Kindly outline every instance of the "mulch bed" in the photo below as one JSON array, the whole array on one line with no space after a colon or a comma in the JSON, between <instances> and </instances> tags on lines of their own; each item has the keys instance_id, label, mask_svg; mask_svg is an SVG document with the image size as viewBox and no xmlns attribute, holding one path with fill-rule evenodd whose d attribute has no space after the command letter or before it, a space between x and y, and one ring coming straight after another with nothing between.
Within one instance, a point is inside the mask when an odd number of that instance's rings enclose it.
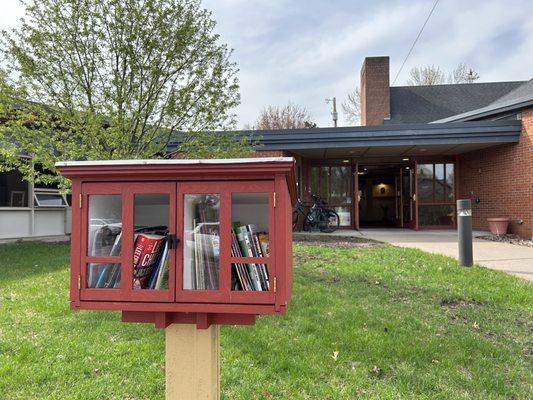
<instances>
[{"instance_id":1,"label":"mulch bed","mask_svg":"<svg viewBox=\"0 0 533 400\"><path fill-rule=\"evenodd\" d=\"M533 240L523 239L517 235L511 234L500 235L488 234L490 235L477 236L477 238L491 241L507 243L517 245L529 247L533 247Z\"/></svg>"}]
</instances>

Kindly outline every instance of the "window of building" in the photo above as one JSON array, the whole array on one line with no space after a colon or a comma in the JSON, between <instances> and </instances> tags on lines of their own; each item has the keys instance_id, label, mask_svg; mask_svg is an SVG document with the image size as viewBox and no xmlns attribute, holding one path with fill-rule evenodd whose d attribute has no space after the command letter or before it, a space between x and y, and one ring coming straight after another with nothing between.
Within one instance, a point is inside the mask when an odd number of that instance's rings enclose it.
<instances>
[{"instance_id":1,"label":"window of building","mask_svg":"<svg viewBox=\"0 0 533 400\"><path fill-rule=\"evenodd\" d=\"M34 205L38 207L64 207L68 206L67 200L64 195L60 193L58 189L44 189L34 188Z\"/></svg>"},{"instance_id":2,"label":"window of building","mask_svg":"<svg viewBox=\"0 0 533 400\"><path fill-rule=\"evenodd\" d=\"M454 164L450 163L436 163L434 164L418 164L417 168L418 184L418 221L420 226L455 226L455 193L454 170Z\"/></svg>"},{"instance_id":3,"label":"window of building","mask_svg":"<svg viewBox=\"0 0 533 400\"><path fill-rule=\"evenodd\" d=\"M318 196L323 200L327 202L328 206L333 209L339 214L341 226L351 226L351 208L352 198L351 194L352 176L350 166L313 166L311 172L311 193Z\"/></svg>"},{"instance_id":4,"label":"window of building","mask_svg":"<svg viewBox=\"0 0 533 400\"><path fill-rule=\"evenodd\" d=\"M28 207L28 182L23 180L22 175L19 171L0 172L0 207Z\"/></svg>"}]
</instances>

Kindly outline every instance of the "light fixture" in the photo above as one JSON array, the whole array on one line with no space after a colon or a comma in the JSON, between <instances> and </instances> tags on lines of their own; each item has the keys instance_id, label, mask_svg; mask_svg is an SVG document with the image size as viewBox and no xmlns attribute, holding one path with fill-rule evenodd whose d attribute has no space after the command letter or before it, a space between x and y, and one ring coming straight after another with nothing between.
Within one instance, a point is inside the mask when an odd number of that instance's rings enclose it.
<instances>
[{"instance_id":1,"label":"light fixture","mask_svg":"<svg viewBox=\"0 0 533 400\"><path fill-rule=\"evenodd\" d=\"M343 160L343 163L348 163L351 161L349 160Z\"/></svg>"},{"instance_id":2,"label":"light fixture","mask_svg":"<svg viewBox=\"0 0 533 400\"><path fill-rule=\"evenodd\" d=\"M402 160L405 161L409 161L409 160L408 156L407 158L403 158Z\"/></svg>"},{"instance_id":3,"label":"light fixture","mask_svg":"<svg viewBox=\"0 0 533 400\"><path fill-rule=\"evenodd\" d=\"M411 168L409 167L405 167L406 170L409 170Z\"/></svg>"}]
</instances>

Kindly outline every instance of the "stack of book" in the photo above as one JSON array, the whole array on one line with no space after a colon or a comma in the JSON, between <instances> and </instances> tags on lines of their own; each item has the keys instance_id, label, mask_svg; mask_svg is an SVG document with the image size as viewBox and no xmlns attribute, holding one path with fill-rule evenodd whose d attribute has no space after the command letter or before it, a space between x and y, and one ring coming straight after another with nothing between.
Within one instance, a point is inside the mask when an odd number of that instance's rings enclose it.
<instances>
[{"instance_id":1,"label":"stack of book","mask_svg":"<svg viewBox=\"0 0 533 400\"><path fill-rule=\"evenodd\" d=\"M233 227L232 234L232 242L231 253L232 257L267 257L269 254L268 233L257 233L254 225L247 225L239 226L237 224ZM256 263L234 263L232 267L232 290L237 291L268 291L270 288L268 269L266 264Z\"/></svg>"},{"instance_id":2,"label":"stack of book","mask_svg":"<svg viewBox=\"0 0 533 400\"><path fill-rule=\"evenodd\" d=\"M215 290L219 288L219 265L220 247L219 226L219 222L199 222L195 220L193 230L189 235L189 239L186 244L192 252L193 262L190 270L191 274L190 289L197 290Z\"/></svg>"},{"instance_id":3,"label":"stack of book","mask_svg":"<svg viewBox=\"0 0 533 400\"><path fill-rule=\"evenodd\" d=\"M121 272L120 263L94 263L89 265L87 273L87 287L92 288L118 288L120 284L120 278ZM104 237L110 232L110 227L107 225L103 225L95 234L96 239L91 244L91 249L90 254L102 256L120 256L122 232L116 225L112 228L119 229L117 234L116 232L112 246L102 246L99 238Z\"/></svg>"},{"instance_id":4,"label":"stack of book","mask_svg":"<svg viewBox=\"0 0 533 400\"><path fill-rule=\"evenodd\" d=\"M168 260L168 242L166 236L160 235L141 233L136 236L135 241L133 263L133 289L161 289L164 282L168 282L169 265Z\"/></svg>"},{"instance_id":5,"label":"stack of book","mask_svg":"<svg viewBox=\"0 0 533 400\"><path fill-rule=\"evenodd\" d=\"M134 237L133 284L133 289L163 289L168 288L169 262L169 258L168 245L166 235L166 227L155 227L147 228L136 228ZM89 265L87 279L87 288L119 288L121 280L121 263L97 263ZM122 231L116 235L113 245L109 247L107 254L99 254L103 256L120 256L121 248ZM109 230L109 226L104 225L100 228L103 232Z\"/></svg>"}]
</instances>

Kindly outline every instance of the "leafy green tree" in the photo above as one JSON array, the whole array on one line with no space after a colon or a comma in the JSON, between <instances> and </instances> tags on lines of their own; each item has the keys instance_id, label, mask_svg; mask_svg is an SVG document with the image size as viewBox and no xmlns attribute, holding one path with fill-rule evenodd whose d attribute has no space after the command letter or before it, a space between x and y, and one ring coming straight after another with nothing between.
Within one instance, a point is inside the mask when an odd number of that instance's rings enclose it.
<instances>
[{"instance_id":1,"label":"leafy green tree","mask_svg":"<svg viewBox=\"0 0 533 400\"><path fill-rule=\"evenodd\" d=\"M25 153L33 156L36 163L42 166L42 172L27 179L50 182L57 180L53 164L57 160L148 158L163 156L167 145L178 132L187 132L188 144L182 151L191 151L183 157L209 156L210 131L229 129L235 125L235 116L231 111L239 102L237 68L230 58L231 52L215 32L215 23L210 12L202 8L200 0L30 0L26 5L26 14L19 29L2 33L1 49L6 67L0 78L1 84L0 129L1 155L4 168L16 167L24 170L24 164L15 154ZM227 141L228 154L250 151L249 143L238 139ZM224 156L224 152L214 147L217 156Z\"/></svg>"}]
</instances>

